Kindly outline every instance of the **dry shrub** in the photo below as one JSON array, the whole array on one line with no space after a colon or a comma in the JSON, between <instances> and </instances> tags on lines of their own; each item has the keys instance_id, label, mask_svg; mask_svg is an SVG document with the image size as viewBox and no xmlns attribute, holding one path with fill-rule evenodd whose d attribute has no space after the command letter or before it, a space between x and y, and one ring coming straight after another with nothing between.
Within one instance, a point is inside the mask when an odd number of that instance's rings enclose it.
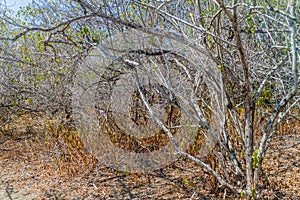
<instances>
[{"instance_id":1,"label":"dry shrub","mask_svg":"<svg viewBox=\"0 0 300 200\"><path fill-rule=\"evenodd\" d=\"M87 152L81 140L80 135L75 129L69 126L62 123L57 123L57 120L53 120L47 119L47 125L45 133L45 144L49 151L53 153L53 161L56 166L61 170L66 172L69 174L86 173L95 168L97 160L94 156Z\"/></svg>"},{"instance_id":2,"label":"dry shrub","mask_svg":"<svg viewBox=\"0 0 300 200\"><path fill-rule=\"evenodd\" d=\"M1 133L0 135L3 141L8 140L13 140L28 139L28 148L29 148L34 152L41 148L48 152L48 158L40 158L43 159L51 159L54 165L60 170L70 174L77 173L83 173L87 172L95 167L96 161L95 157L94 157L86 151L82 142L79 134L76 130L65 123L66 119L59 117L52 118L38 114L25 114L20 116L15 115L10 122L1 128ZM35 140L29 140L29 139L35 138Z\"/></svg>"}]
</instances>

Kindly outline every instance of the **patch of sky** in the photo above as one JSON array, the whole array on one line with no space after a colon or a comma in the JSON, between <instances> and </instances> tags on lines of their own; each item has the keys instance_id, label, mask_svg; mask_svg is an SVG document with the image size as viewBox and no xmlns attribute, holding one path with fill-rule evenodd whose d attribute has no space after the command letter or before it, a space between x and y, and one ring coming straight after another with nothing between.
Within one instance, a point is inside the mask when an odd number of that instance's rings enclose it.
<instances>
[{"instance_id":1,"label":"patch of sky","mask_svg":"<svg viewBox=\"0 0 300 200\"><path fill-rule=\"evenodd\" d=\"M18 13L16 12L22 7L24 7L28 5L28 3L30 3L33 1L31 0L6 0L6 4L7 8L8 8L14 11L14 13Z\"/></svg>"}]
</instances>

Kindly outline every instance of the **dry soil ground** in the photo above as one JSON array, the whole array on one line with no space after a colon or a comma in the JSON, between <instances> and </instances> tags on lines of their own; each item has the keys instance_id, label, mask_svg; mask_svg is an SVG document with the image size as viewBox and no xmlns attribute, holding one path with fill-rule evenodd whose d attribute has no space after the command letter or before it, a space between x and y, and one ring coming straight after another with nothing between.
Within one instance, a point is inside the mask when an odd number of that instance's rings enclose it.
<instances>
[{"instance_id":1,"label":"dry soil ground","mask_svg":"<svg viewBox=\"0 0 300 200\"><path fill-rule=\"evenodd\" d=\"M0 135L0 200L23 199L137 199L238 199L222 188L218 187L210 175L194 164L185 160L180 160L163 169L146 174L134 174L122 173L106 167L98 165L96 159L85 152L79 140L70 133L61 131L56 135L59 131L56 126L46 121L36 120L28 116L21 119L16 119L13 124L2 128ZM264 166L266 188L262 191L264 199L300 199L300 132L299 127L292 123L288 134L280 134L276 135L270 149L269 154Z\"/></svg>"}]
</instances>

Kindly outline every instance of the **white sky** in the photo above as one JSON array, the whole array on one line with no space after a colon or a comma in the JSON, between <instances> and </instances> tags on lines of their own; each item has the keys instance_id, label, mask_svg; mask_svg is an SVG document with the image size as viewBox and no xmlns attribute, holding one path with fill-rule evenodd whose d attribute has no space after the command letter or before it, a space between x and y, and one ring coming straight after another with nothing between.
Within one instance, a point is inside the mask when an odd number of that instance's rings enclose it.
<instances>
[{"instance_id":1,"label":"white sky","mask_svg":"<svg viewBox=\"0 0 300 200\"><path fill-rule=\"evenodd\" d=\"M32 0L6 0L6 3L8 7L16 12L16 10L17 12L19 8L22 7L26 6L28 3L32 2Z\"/></svg>"}]
</instances>

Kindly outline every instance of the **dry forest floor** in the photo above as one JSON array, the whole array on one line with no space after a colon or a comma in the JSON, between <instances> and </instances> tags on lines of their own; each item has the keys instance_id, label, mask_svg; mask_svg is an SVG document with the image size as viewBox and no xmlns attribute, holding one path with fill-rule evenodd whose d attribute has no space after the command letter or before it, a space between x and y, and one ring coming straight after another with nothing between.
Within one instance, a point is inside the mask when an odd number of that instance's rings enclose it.
<instances>
[{"instance_id":1,"label":"dry forest floor","mask_svg":"<svg viewBox=\"0 0 300 200\"><path fill-rule=\"evenodd\" d=\"M98 164L96 159L85 151L75 131L69 131L59 128L60 120L53 120L49 118L41 119L26 115L14 119L0 129L0 200L18 199L22 200L41 199L165 199L240 199L233 195L227 190L219 186L209 174L191 162L181 159L167 167L147 174L131 174L117 171ZM285 134L277 134L273 141L264 165L264 179L265 186L263 193L263 199L300 199L300 132L299 121L295 123L287 123L281 131Z\"/></svg>"}]
</instances>

